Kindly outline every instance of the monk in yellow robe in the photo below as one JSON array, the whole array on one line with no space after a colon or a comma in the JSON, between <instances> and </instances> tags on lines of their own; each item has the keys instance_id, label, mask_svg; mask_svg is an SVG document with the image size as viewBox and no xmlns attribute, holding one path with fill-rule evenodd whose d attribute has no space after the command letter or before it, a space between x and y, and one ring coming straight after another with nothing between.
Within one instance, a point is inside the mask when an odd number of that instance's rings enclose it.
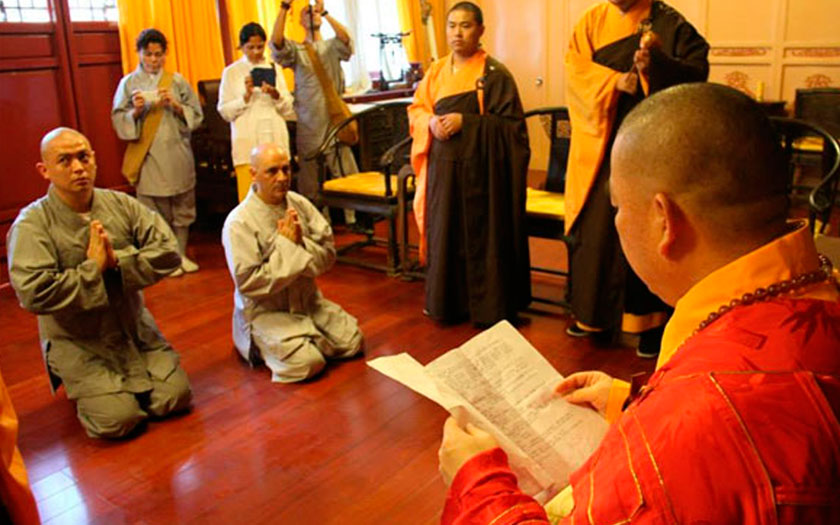
<instances>
[{"instance_id":1,"label":"monk in yellow robe","mask_svg":"<svg viewBox=\"0 0 840 525\"><path fill-rule=\"evenodd\" d=\"M13 523L23 525L36 524L40 522L34 498L29 485L27 473L21 454L17 446L18 420L9 395L2 377L0 375L0 456L2 463L0 470L0 502L2 506L0 510L0 523Z\"/></svg>"},{"instance_id":2,"label":"monk in yellow robe","mask_svg":"<svg viewBox=\"0 0 840 525\"><path fill-rule=\"evenodd\" d=\"M569 297L572 311L577 321L566 332L573 336L585 336L597 331L611 337L622 331L642 334L638 354L653 358L658 352L662 328L667 318L667 307L647 289L629 267L620 248L607 191L610 169L609 154L619 125L632 108L650 94L675 84L706 80L708 73L708 44L686 20L671 7L657 0L609 0L596 5L587 11L574 30L566 57L567 97L572 128L572 134L566 179L566 233L573 238L570 248L571 283Z\"/></svg>"}]
</instances>

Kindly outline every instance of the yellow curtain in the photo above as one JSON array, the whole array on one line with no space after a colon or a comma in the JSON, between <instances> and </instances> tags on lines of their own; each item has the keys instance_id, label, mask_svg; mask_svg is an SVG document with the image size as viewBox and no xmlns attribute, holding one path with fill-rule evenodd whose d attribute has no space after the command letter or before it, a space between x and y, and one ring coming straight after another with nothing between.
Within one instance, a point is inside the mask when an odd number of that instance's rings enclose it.
<instances>
[{"instance_id":1,"label":"yellow curtain","mask_svg":"<svg viewBox=\"0 0 840 525\"><path fill-rule=\"evenodd\" d=\"M441 58L449 53L449 49L446 39L446 19L447 9L449 5L454 4L453 0L429 0L432 10L432 15L434 22L434 33L436 42L437 54L437 58Z\"/></svg>"},{"instance_id":2,"label":"yellow curtain","mask_svg":"<svg viewBox=\"0 0 840 525\"><path fill-rule=\"evenodd\" d=\"M168 42L168 51L165 70L181 73L196 88L199 80L220 78L221 72L225 65L219 23L214 2L206 0L118 0L119 18L119 29L123 70L127 73L136 69L139 62L135 42L139 32L148 27L155 27L166 35Z\"/></svg>"},{"instance_id":3,"label":"yellow curtain","mask_svg":"<svg viewBox=\"0 0 840 525\"><path fill-rule=\"evenodd\" d=\"M400 22L400 31L405 32L410 31L410 35L403 41L405 45L407 57L409 62L417 62L423 65L423 71L427 71L431 61L431 57L426 26L422 22L421 6L419 0L396 0Z\"/></svg>"},{"instance_id":4,"label":"yellow curtain","mask_svg":"<svg viewBox=\"0 0 840 525\"><path fill-rule=\"evenodd\" d=\"M239 32L242 26L250 22L257 22L264 28L270 40L275 21L280 8L281 0L227 0L227 6L230 29L229 39L234 50L234 60L238 59L243 55L239 49ZM284 36L292 40L302 42L305 36L305 32L302 26L298 23L300 10L309 4L309 0L294 0L287 18ZM294 89L293 71L284 68L284 75L290 91Z\"/></svg>"}]
</instances>

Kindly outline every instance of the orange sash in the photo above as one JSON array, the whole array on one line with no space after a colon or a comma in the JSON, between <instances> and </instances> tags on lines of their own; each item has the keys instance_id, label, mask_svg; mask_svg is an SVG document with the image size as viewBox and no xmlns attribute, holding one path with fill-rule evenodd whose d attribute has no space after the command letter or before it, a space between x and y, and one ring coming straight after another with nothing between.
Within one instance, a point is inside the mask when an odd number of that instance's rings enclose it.
<instances>
[{"instance_id":1,"label":"orange sash","mask_svg":"<svg viewBox=\"0 0 840 525\"><path fill-rule=\"evenodd\" d=\"M121 171L130 184L134 186L137 183L143 163L154 139L163 116L164 109L160 107L153 107L146 115L142 127L139 139L129 142L124 157ZM166 89L170 88L174 77L172 73L164 71L158 85L158 89Z\"/></svg>"},{"instance_id":2,"label":"orange sash","mask_svg":"<svg viewBox=\"0 0 840 525\"><path fill-rule=\"evenodd\" d=\"M323 65L314 48L309 42L304 42L304 47L309 57L324 94L331 127L335 127L352 115L347 105L339 95L336 88L333 84L326 72ZM342 128L338 134L338 140L342 143L348 145L355 145L359 140L358 124L355 120Z\"/></svg>"}]
</instances>

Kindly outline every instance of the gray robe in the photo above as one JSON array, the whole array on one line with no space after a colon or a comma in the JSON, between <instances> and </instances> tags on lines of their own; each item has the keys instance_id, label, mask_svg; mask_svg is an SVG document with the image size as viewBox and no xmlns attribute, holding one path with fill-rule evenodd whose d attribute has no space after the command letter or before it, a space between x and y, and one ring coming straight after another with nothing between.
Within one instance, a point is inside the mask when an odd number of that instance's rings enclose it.
<instances>
[{"instance_id":1,"label":"gray robe","mask_svg":"<svg viewBox=\"0 0 840 525\"><path fill-rule=\"evenodd\" d=\"M273 206L264 203L252 189L243 202L230 212L223 227L222 239L228 267L234 282L233 338L236 347L245 360L252 360L252 339L271 370L275 381L284 381L283 375L288 367L285 362L297 351L313 346L326 357L346 357L357 353L361 347L362 336L356 319L334 303L323 298L314 279L331 268L336 258L332 230L322 215L305 197L293 192L288 192L285 205ZM298 212L303 231L303 245L298 245L276 231L277 220L284 216L288 205Z\"/></svg>"},{"instance_id":2,"label":"gray robe","mask_svg":"<svg viewBox=\"0 0 840 525\"><path fill-rule=\"evenodd\" d=\"M38 327L45 361L71 373L59 379L49 371L53 389L63 380L69 399L120 392L140 393L153 389L149 374L163 382L178 366L178 356L160 332L151 314L145 307L141 290L161 279L179 267L181 262L176 241L170 229L161 217L124 193L95 188L90 214L86 218L67 207L51 186L46 196L32 203L21 211L9 231L7 240L10 280L22 307L38 315ZM95 262L86 255L89 238L89 222L94 219L101 220L119 260L119 269L100 272Z\"/></svg>"},{"instance_id":3,"label":"gray robe","mask_svg":"<svg viewBox=\"0 0 840 525\"><path fill-rule=\"evenodd\" d=\"M170 90L183 107L184 113L183 119L170 110L165 110L164 114L148 153L143 163L136 188L138 195L157 197L169 197L183 193L194 188L196 179L194 159L190 144L191 131L196 129L202 123L203 115L199 100L189 83L179 73L175 73ZM137 140L140 136L146 112L136 122L132 115L133 109L131 94L135 89L156 91L161 75L149 75L139 65L137 70L123 77L114 95L111 115L113 127L120 139L127 141Z\"/></svg>"},{"instance_id":4,"label":"gray robe","mask_svg":"<svg viewBox=\"0 0 840 525\"><path fill-rule=\"evenodd\" d=\"M273 59L284 67L292 68L294 72L294 108L298 118L296 132L297 151L300 156L300 172L297 177L299 192L314 201L318 192L317 165L316 161L305 161L304 157L316 151L326 137L330 125L325 96L303 44L285 38L283 44L279 49L271 41L270 45ZM337 38L326 40L317 40L313 45L318 56L335 88L342 94L344 90L344 78L340 63L349 59L353 52L352 45L345 44ZM358 169L351 150L343 146L340 150L340 169L339 159L331 148L326 160L330 172L335 176L357 173Z\"/></svg>"}]
</instances>

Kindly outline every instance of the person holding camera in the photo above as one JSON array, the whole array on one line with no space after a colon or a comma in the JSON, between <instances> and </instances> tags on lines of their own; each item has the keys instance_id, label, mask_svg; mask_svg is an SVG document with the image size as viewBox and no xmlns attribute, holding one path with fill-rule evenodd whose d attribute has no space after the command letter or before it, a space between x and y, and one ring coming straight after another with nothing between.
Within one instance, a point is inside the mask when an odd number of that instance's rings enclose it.
<instances>
[{"instance_id":1,"label":"person holding camera","mask_svg":"<svg viewBox=\"0 0 840 525\"><path fill-rule=\"evenodd\" d=\"M239 34L240 48L243 54L242 58L226 67L222 74L217 109L220 115L231 124L232 159L236 174L239 202L243 201L251 186L250 162L249 158L250 152L257 145L267 143L278 144L286 153L290 152L287 119L296 119L293 107L293 98L287 86L281 70L265 58L267 36L263 27L257 23L251 22L242 27Z\"/></svg>"}]
</instances>

